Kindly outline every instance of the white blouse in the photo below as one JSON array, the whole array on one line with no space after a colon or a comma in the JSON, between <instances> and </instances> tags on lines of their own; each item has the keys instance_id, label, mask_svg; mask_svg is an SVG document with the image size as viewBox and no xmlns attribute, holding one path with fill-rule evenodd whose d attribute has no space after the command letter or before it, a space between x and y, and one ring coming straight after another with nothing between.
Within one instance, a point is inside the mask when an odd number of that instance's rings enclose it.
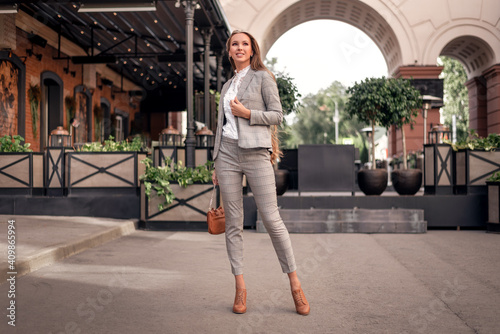
<instances>
[{"instance_id":1,"label":"white blouse","mask_svg":"<svg viewBox=\"0 0 500 334\"><path fill-rule=\"evenodd\" d=\"M237 94L243 79L250 69L250 65L240 71L235 71L235 76L230 85L224 97L224 102L223 108L226 119L226 123L223 127L223 136L233 139L238 139L238 131L235 116L231 113L230 101L234 99Z\"/></svg>"}]
</instances>

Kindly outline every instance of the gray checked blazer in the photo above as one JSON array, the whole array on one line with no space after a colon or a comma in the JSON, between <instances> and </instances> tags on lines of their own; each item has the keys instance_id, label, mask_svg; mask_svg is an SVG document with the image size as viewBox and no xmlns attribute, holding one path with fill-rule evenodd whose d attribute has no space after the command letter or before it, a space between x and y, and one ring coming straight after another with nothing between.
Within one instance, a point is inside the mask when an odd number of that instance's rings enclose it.
<instances>
[{"instance_id":1,"label":"gray checked blazer","mask_svg":"<svg viewBox=\"0 0 500 334\"><path fill-rule=\"evenodd\" d=\"M272 146L270 125L279 125L282 121L283 117L283 113L276 82L270 74L264 70L259 71L250 69L244 78L239 88L237 95L238 100L247 108L251 110L251 116L249 120L240 117L236 117L236 123L238 131L238 146L241 148L268 148L270 151ZM215 139L213 156L213 160L216 160L222 137L222 129L224 122L224 106L223 99L234 77L225 83L222 89L218 110L218 124Z\"/></svg>"}]
</instances>

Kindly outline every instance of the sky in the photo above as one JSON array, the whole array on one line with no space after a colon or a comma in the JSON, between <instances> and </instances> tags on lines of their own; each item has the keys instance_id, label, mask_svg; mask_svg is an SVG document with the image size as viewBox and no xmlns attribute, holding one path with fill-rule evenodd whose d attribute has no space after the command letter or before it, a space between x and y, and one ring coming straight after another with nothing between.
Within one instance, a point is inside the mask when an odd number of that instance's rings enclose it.
<instances>
[{"instance_id":1,"label":"sky","mask_svg":"<svg viewBox=\"0 0 500 334\"><path fill-rule=\"evenodd\" d=\"M288 31L277 40L266 55L267 59L277 58L276 69L285 71L293 78L301 96L317 93L320 89L327 88L333 81L339 81L347 87L368 77L376 77L387 76L387 66L381 52L372 40L360 30L343 22L330 20L316 20L301 24Z\"/></svg>"}]
</instances>

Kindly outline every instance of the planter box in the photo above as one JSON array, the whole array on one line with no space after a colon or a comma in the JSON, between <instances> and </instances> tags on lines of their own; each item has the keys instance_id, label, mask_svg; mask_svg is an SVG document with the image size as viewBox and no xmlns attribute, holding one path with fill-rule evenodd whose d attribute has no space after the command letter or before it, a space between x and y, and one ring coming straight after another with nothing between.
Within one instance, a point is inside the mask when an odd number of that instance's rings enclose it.
<instances>
[{"instance_id":1,"label":"planter box","mask_svg":"<svg viewBox=\"0 0 500 334\"><path fill-rule=\"evenodd\" d=\"M145 165L139 162L147 156L143 153L133 152L70 152L66 154L67 160L67 181L68 195L76 193L100 193L104 192L109 193L132 194L138 192L139 182L139 176L144 173Z\"/></svg>"},{"instance_id":2,"label":"planter box","mask_svg":"<svg viewBox=\"0 0 500 334\"><path fill-rule=\"evenodd\" d=\"M487 231L491 231L500 232L500 182L487 182L488 192L488 212Z\"/></svg>"},{"instance_id":3,"label":"planter box","mask_svg":"<svg viewBox=\"0 0 500 334\"><path fill-rule=\"evenodd\" d=\"M163 167L165 164L165 158L170 157L176 164L179 160L185 162L185 147L169 146L155 146L153 149L153 163L154 167Z\"/></svg>"},{"instance_id":4,"label":"planter box","mask_svg":"<svg viewBox=\"0 0 500 334\"><path fill-rule=\"evenodd\" d=\"M164 166L165 158L169 157L176 163L181 160L185 166L186 156L186 151L185 147L165 146L156 146L153 150L153 163L154 167ZM195 147L195 165L197 166L205 164L208 160L212 161L213 147Z\"/></svg>"},{"instance_id":5,"label":"planter box","mask_svg":"<svg viewBox=\"0 0 500 334\"><path fill-rule=\"evenodd\" d=\"M22 153L9 153L0 153L0 194L5 195L31 195L35 194L40 195L43 193L43 153L26 152Z\"/></svg>"},{"instance_id":6,"label":"planter box","mask_svg":"<svg viewBox=\"0 0 500 334\"><path fill-rule=\"evenodd\" d=\"M158 210L158 204L162 202L153 189L151 199L148 199L145 193L144 183L141 181L141 221L145 228L149 230L175 230L179 229L186 230L207 230L206 217L213 189L213 184L196 184L190 185L186 188L181 187L177 184L171 183L171 187L176 197L173 203L169 205L163 210ZM215 196L213 206L219 206L218 194L217 190L217 196Z\"/></svg>"},{"instance_id":7,"label":"planter box","mask_svg":"<svg viewBox=\"0 0 500 334\"><path fill-rule=\"evenodd\" d=\"M431 144L427 145L424 145L424 192L426 195L433 194L445 195L449 194L453 194L453 184L454 180L453 167L453 151L451 146L446 144Z\"/></svg>"},{"instance_id":8,"label":"planter box","mask_svg":"<svg viewBox=\"0 0 500 334\"><path fill-rule=\"evenodd\" d=\"M486 179L497 171L500 171L500 151L461 150L455 153L455 194L480 193L487 193Z\"/></svg>"}]
</instances>

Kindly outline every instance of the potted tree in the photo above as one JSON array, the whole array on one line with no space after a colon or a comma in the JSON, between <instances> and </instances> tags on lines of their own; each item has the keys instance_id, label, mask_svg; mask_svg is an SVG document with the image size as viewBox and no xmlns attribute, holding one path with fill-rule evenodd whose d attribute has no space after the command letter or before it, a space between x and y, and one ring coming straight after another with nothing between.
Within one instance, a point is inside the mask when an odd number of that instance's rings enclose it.
<instances>
[{"instance_id":1,"label":"potted tree","mask_svg":"<svg viewBox=\"0 0 500 334\"><path fill-rule=\"evenodd\" d=\"M391 175L391 179L394 189L401 195L413 195L421 188L422 182L422 173L421 169L408 169L407 162L407 156L405 130L405 125L413 125L418 114L418 109L422 104L419 90L414 87L409 80L400 78L398 79L387 79L386 82L387 95L386 106L382 123L387 128L392 125L401 130L403 151L403 157L402 162L404 168L392 171Z\"/></svg>"},{"instance_id":2,"label":"potted tree","mask_svg":"<svg viewBox=\"0 0 500 334\"><path fill-rule=\"evenodd\" d=\"M280 98L284 115L289 115L290 113L298 111L299 104L298 100L301 96L298 92L297 86L293 83L293 79L283 72L279 72L275 74ZM277 162L274 168L277 193L278 196L283 195L289 187L290 172L286 169L279 169ZM283 118L282 130L287 128L286 120Z\"/></svg>"},{"instance_id":3,"label":"potted tree","mask_svg":"<svg viewBox=\"0 0 500 334\"><path fill-rule=\"evenodd\" d=\"M297 87L288 73L274 69L278 59L274 58L267 62L266 66L274 73L284 116L298 112L300 104L298 99L302 96L298 91ZM288 190L290 182L290 173L288 169L279 168L279 163L275 163L274 168L276 187L278 196L282 195ZM278 135L279 131L281 137L286 136L288 126L284 117L283 121L278 131L278 127L273 127L273 135Z\"/></svg>"},{"instance_id":4,"label":"potted tree","mask_svg":"<svg viewBox=\"0 0 500 334\"><path fill-rule=\"evenodd\" d=\"M403 152L403 169L392 172L391 179L396 190L400 194L415 194L420 187L422 178L421 170L407 170L405 133L404 132L404 125L413 123L418 113L417 109L421 106L420 92L412 86L408 79L380 78L369 78L348 88L347 92L351 95L346 106L346 110L351 117L356 116L361 121L370 123L373 135L376 124L388 128L393 125L402 130ZM375 169L375 149L374 138L372 134L372 170L361 170L358 175L358 183L362 191L368 195L379 195L385 190L387 182L387 171Z\"/></svg>"},{"instance_id":5,"label":"potted tree","mask_svg":"<svg viewBox=\"0 0 500 334\"><path fill-rule=\"evenodd\" d=\"M386 82L386 78L368 78L358 83L357 82L345 91L350 95L345 107L345 111L350 118L357 117L360 122L364 122L370 124L372 129L371 136L371 169L363 169L358 172L358 185L365 195L380 195L386 189L388 177L386 169L376 169L375 152L375 126L382 123L385 119L384 114L387 104L386 100L387 96Z\"/></svg>"}]
</instances>

